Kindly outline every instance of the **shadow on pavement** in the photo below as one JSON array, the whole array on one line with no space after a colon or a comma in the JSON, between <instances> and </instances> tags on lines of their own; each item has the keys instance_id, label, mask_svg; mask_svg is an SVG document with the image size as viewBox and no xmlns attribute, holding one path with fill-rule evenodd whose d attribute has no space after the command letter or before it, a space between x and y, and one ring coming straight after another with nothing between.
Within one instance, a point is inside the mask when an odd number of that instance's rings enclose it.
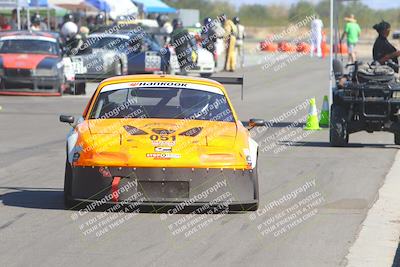
<instances>
[{"instance_id":1,"label":"shadow on pavement","mask_svg":"<svg viewBox=\"0 0 400 267\"><path fill-rule=\"evenodd\" d=\"M60 188L40 188L18 187L0 187L0 190L16 190L16 191L5 193L0 195L0 201L6 206L37 209L65 210L63 192ZM91 212L101 212L105 211L114 212L122 211L127 212L136 212L136 208L140 208L140 213L151 213L155 214L166 213L171 209L176 207L173 205L162 205L158 206L146 205L140 205L133 207L129 207L130 205L101 204L94 209L90 209ZM180 214L188 214L202 207L202 205L197 205L199 206L186 207L175 213ZM225 213L224 209L219 209L217 211L215 206L211 206L203 210L206 214L209 210L213 210L214 214ZM76 210L85 209L89 203L82 203L78 204L70 210ZM241 213L248 211L245 209L236 208L235 210L229 210L229 213ZM118 206L115 210L110 208Z\"/></svg>"},{"instance_id":2,"label":"shadow on pavement","mask_svg":"<svg viewBox=\"0 0 400 267\"><path fill-rule=\"evenodd\" d=\"M305 127L306 124L303 122L270 122L270 123L268 122L266 126L268 127L275 128L283 128L287 127L294 128L301 128Z\"/></svg>"},{"instance_id":3,"label":"shadow on pavement","mask_svg":"<svg viewBox=\"0 0 400 267\"><path fill-rule=\"evenodd\" d=\"M0 189L9 190L18 190L11 192L5 193L0 195L0 201L2 201L3 205L9 206L29 208L44 209L64 209L63 198L63 191L58 188L38 188L16 187L0 187Z\"/></svg>"},{"instance_id":4,"label":"shadow on pavement","mask_svg":"<svg viewBox=\"0 0 400 267\"><path fill-rule=\"evenodd\" d=\"M283 128L287 127L294 128L301 128L305 127L306 124L303 122L275 122L267 121L265 125L265 127L270 128ZM248 126L248 121L242 121L242 123L244 126Z\"/></svg>"},{"instance_id":5,"label":"shadow on pavement","mask_svg":"<svg viewBox=\"0 0 400 267\"><path fill-rule=\"evenodd\" d=\"M329 148L333 148L330 144L329 142L324 142L304 141L299 142L293 141L279 141L280 146L281 145L291 146L312 147L317 147L321 148L325 147ZM380 144L360 143L349 143L345 148L365 148L363 147L370 148L376 148L395 149L399 149L399 146L397 146L393 144Z\"/></svg>"}]
</instances>

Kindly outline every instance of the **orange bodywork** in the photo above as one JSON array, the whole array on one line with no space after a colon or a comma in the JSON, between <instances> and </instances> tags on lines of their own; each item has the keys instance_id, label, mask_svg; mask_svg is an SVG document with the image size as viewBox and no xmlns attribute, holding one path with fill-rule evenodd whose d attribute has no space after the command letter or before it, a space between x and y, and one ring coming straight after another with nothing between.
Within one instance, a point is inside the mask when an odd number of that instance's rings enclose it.
<instances>
[{"instance_id":1,"label":"orange bodywork","mask_svg":"<svg viewBox=\"0 0 400 267\"><path fill-rule=\"evenodd\" d=\"M83 115L84 121L78 124L75 128L78 138L76 144L80 151L79 157L73 162L73 166L139 167L160 167L215 168L250 169L249 156L249 132L239 121L224 88L220 83L210 80L192 77L186 77L162 75L134 75L116 77L105 80L100 84L86 108ZM104 86L128 82L175 82L213 86L220 89L224 94L232 111L235 122L176 119L138 118L89 119L89 115L99 94ZM131 135L124 127L128 125L141 130L146 134L136 135ZM184 132L194 128L201 128L201 132L194 136L180 135ZM157 133L156 129L168 129L168 132Z\"/></svg>"}]
</instances>

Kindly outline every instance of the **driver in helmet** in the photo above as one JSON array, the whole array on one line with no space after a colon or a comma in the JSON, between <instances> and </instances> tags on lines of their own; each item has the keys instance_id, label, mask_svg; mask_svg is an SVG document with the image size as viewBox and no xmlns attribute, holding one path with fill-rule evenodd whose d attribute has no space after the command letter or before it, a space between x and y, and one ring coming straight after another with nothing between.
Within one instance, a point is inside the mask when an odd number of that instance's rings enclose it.
<instances>
[{"instance_id":1,"label":"driver in helmet","mask_svg":"<svg viewBox=\"0 0 400 267\"><path fill-rule=\"evenodd\" d=\"M65 49L64 47L64 49L67 56L74 55L77 53L77 49L81 47L83 43L82 38L78 32L78 27L74 22L70 21L68 21L62 26L61 30L61 34L64 40Z\"/></svg>"}]
</instances>

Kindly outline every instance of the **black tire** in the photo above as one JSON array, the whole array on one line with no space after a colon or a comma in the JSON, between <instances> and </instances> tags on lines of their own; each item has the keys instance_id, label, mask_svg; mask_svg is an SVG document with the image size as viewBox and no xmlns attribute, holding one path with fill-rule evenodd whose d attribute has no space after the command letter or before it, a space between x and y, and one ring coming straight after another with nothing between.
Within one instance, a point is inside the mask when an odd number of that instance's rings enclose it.
<instances>
[{"instance_id":1,"label":"black tire","mask_svg":"<svg viewBox=\"0 0 400 267\"><path fill-rule=\"evenodd\" d=\"M254 211L258 210L259 204L259 190L258 173L258 152L257 155L257 160L256 167L254 169L254 176L253 174L254 182L254 199L256 200L256 204L255 204L248 209L248 211Z\"/></svg>"},{"instance_id":2,"label":"black tire","mask_svg":"<svg viewBox=\"0 0 400 267\"><path fill-rule=\"evenodd\" d=\"M75 83L75 94L78 95L85 95L86 93L86 83Z\"/></svg>"},{"instance_id":3,"label":"black tire","mask_svg":"<svg viewBox=\"0 0 400 267\"><path fill-rule=\"evenodd\" d=\"M212 76L212 73L200 73L200 76L204 78L208 78Z\"/></svg>"},{"instance_id":4,"label":"black tire","mask_svg":"<svg viewBox=\"0 0 400 267\"><path fill-rule=\"evenodd\" d=\"M258 168L257 165L255 169L254 182L254 195L256 202L255 204L248 209L248 211L257 211L259 206L259 191L258 174Z\"/></svg>"},{"instance_id":5,"label":"black tire","mask_svg":"<svg viewBox=\"0 0 400 267\"><path fill-rule=\"evenodd\" d=\"M400 145L400 133L394 133L394 142L396 145Z\"/></svg>"},{"instance_id":6,"label":"black tire","mask_svg":"<svg viewBox=\"0 0 400 267\"><path fill-rule=\"evenodd\" d=\"M330 142L331 146L338 147L342 147L348 145L349 137L348 129L347 124L346 113L343 107L335 105L331 106L330 130Z\"/></svg>"},{"instance_id":7,"label":"black tire","mask_svg":"<svg viewBox=\"0 0 400 267\"><path fill-rule=\"evenodd\" d=\"M72 209L75 205L74 201L71 200L72 194L72 169L70 164L67 159L65 166L65 170L64 187L64 207L67 209Z\"/></svg>"}]
</instances>

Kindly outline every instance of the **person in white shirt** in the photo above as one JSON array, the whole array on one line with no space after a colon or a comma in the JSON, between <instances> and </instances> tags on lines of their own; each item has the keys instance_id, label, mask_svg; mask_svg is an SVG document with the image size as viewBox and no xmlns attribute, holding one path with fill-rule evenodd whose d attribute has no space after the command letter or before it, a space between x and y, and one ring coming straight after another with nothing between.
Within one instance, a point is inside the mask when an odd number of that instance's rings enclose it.
<instances>
[{"instance_id":1,"label":"person in white shirt","mask_svg":"<svg viewBox=\"0 0 400 267\"><path fill-rule=\"evenodd\" d=\"M243 68L244 62L244 40L246 36L245 32L245 28L244 26L240 24L240 20L239 17L234 17L233 20L234 23L237 27L237 34L236 45L238 60L236 61L240 62L241 67Z\"/></svg>"},{"instance_id":2,"label":"person in white shirt","mask_svg":"<svg viewBox=\"0 0 400 267\"><path fill-rule=\"evenodd\" d=\"M316 49L317 51L317 55L318 57L322 57L322 49L321 45L322 41L322 31L324 26L322 21L319 17L318 14L313 21L311 23L311 30L310 34L311 42L311 57L313 57Z\"/></svg>"},{"instance_id":3,"label":"person in white shirt","mask_svg":"<svg viewBox=\"0 0 400 267\"><path fill-rule=\"evenodd\" d=\"M157 21L160 28L160 32L166 35L163 38L162 36L162 40L159 40L162 45L169 43L170 39L170 34L171 34L173 30L173 26L172 25L169 21L169 17L166 15L162 14L157 17Z\"/></svg>"}]
</instances>

